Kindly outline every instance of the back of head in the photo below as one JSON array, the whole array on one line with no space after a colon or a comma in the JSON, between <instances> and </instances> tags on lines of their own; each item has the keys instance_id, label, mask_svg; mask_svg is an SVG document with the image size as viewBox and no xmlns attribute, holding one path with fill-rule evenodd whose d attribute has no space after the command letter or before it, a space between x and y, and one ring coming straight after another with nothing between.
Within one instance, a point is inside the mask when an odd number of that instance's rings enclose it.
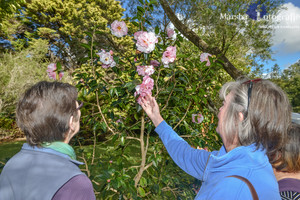
<instances>
[{"instance_id":1,"label":"back of head","mask_svg":"<svg viewBox=\"0 0 300 200\"><path fill-rule=\"evenodd\" d=\"M225 95L230 91L234 94L225 117L225 134L229 140L237 134L240 145L249 145L255 142L257 148L262 147L265 149L269 158L274 158L274 153L278 151L284 143L286 138L287 130L291 122L291 107L287 96L283 90L269 80L258 79L253 81L241 80L225 84L220 91L220 97L225 99ZM242 114L244 120L240 121L240 113ZM271 163L275 161L270 159ZM250 92L251 98L248 97Z\"/></svg>"},{"instance_id":2,"label":"back of head","mask_svg":"<svg viewBox=\"0 0 300 200\"><path fill-rule=\"evenodd\" d=\"M295 173L296 173L300 172L300 125L295 123L293 123L288 131L288 135L287 140L285 144L282 149L278 152L277 156L279 159L273 166L276 170L284 172Z\"/></svg>"},{"instance_id":3,"label":"back of head","mask_svg":"<svg viewBox=\"0 0 300 200\"><path fill-rule=\"evenodd\" d=\"M17 124L24 133L28 143L32 146L40 146L44 142L64 141L66 132L69 130L69 121L71 116L77 117L76 107L77 93L77 89L69 84L57 82L49 82L43 81L34 85L25 92L20 99L17 106L16 112Z\"/></svg>"}]
</instances>

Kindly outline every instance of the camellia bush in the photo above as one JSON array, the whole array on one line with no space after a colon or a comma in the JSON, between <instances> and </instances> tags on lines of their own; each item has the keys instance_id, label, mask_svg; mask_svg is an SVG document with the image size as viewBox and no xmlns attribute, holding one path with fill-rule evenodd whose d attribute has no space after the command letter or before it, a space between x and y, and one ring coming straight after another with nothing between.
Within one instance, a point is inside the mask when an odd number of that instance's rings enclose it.
<instances>
[{"instance_id":1,"label":"camellia bush","mask_svg":"<svg viewBox=\"0 0 300 200\"><path fill-rule=\"evenodd\" d=\"M144 7L138 6L137 16L128 21L121 21L115 20L110 26L113 42L124 37L131 37L133 42L132 54L124 54L121 46L104 49L97 49L94 42L103 34L95 28L92 32L86 32L87 43L82 44L90 53L84 64L73 73L80 94L79 99L85 102L82 112L82 120L81 131L76 142L80 144L93 144L91 149L82 148L80 157L86 164L84 169L94 184L97 197L101 199L167 199L174 198L185 199L194 197L201 183L187 175L177 167L168 155L162 143L154 132L155 128L140 106L141 98L149 94L157 99L162 115L166 121L170 125L195 148L202 148L209 151L220 147L220 139L215 131L216 123L215 115L210 109L220 87L217 74L221 67L217 60L216 56L205 53L197 56L185 54L181 45L187 42L176 30L169 28L156 27L152 30L146 30L151 24L146 18L146 13L152 10L156 1L144 2ZM62 76L61 68L52 65L48 67L48 76L57 79ZM107 153L99 155L96 150L101 147L101 139L112 145L106 149ZM133 28L128 29L127 24L134 24Z\"/></svg>"}]
</instances>

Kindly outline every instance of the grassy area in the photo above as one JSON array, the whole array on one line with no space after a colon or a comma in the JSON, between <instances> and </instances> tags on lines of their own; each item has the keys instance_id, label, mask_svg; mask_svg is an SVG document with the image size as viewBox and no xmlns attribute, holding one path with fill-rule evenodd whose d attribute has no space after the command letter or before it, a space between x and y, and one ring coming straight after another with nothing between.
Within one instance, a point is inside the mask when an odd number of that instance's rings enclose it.
<instances>
[{"instance_id":1,"label":"grassy area","mask_svg":"<svg viewBox=\"0 0 300 200\"><path fill-rule=\"evenodd\" d=\"M5 164L8 160L10 158L20 150L22 146L25 141L16 141L18 142L13 142L1 143L0 146L0 170L2 169L3 165L4 162Z\"/></svg>"}]
</instances>

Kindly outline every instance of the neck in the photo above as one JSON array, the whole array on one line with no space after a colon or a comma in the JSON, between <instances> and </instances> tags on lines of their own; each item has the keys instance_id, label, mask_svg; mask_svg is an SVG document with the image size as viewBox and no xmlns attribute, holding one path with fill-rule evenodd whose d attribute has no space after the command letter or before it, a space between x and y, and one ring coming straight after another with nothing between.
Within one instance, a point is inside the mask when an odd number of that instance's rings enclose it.
<instances>
[{"instance_id":1,"label":"neck","mask_svg":"<svg viewBox=\"0 0 300 200\"><path fill-rule=\"evenodd\" d=\"M274 173L276 177L277 181L288 178L292 178L300 180L300 172L293 173L285 172L281 172L274 169L273 168L274 172Z\"/></svg>"},{"instance_id":2,"label":"neck","mask_svg":"<svg viewBox=\"0 0 300 200\"><path fill-rule=\"evenodd\" d=\"M237 147L237 145L232 144L230 145L225 145L226 152L228 152Z\"/></svg>"}]
</instances>

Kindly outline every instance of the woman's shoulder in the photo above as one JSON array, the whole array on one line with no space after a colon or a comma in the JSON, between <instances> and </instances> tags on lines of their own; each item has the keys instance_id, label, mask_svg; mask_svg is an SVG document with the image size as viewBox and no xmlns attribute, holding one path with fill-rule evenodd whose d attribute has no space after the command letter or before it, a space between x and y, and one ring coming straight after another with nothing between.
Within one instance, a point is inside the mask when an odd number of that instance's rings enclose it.
<instances>
[{"instance_id":1,"label":"woman's shoulder","mask_svg":"<svg viewBox=\"0 0 300 200\"><path fill-rule=\"evenodd\" d=\"M252 194L250 188L247 184L247 183L235 177L229 176L223 178L215 185L214 190L217 192L213 192L209 195L212 195L207 199L241 199L248 200L253 199ZM268 184L256 185L258 184L250 181L252 180L249 180L250 182L253 186L255 191L260 199L265 199L280 200L280 197L278 189L276 191L276 188L272 186L274 184Z\"/></svg>"},{"instance_id":2,"label":"woman's shoulder","mask_svg":"<svg viewBox=\"0 0 300 200\"><path fill-rule=\"evenodd\" d=\"M300 193L300 181L299 179L291 178L284 178L286 179L279 180L278 183L280 192L291 191L295 192ZM300 200L300 195L299 198Z\"/></svg>"}]
</instances>

